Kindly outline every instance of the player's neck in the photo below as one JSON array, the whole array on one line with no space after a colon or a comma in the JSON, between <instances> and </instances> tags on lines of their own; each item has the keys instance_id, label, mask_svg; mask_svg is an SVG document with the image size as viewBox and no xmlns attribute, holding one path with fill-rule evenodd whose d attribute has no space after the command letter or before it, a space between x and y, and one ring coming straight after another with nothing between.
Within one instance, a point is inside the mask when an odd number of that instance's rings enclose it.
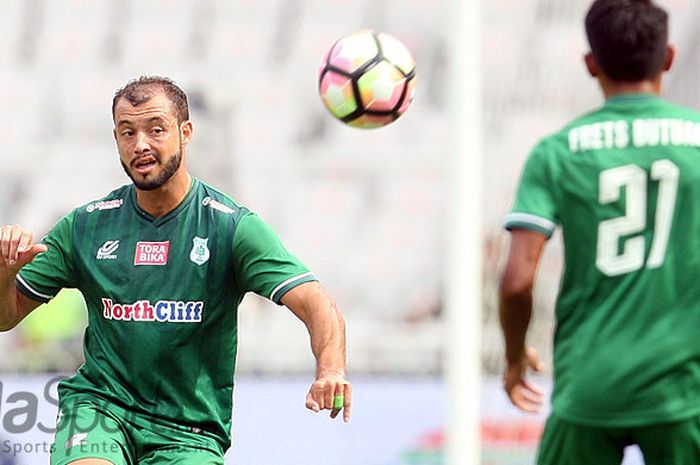
<instances>
[{"instance_id":1,"label":"player's neck","mask_svg":"<svg viewBox=\"0 0 700 465\"><path fill-rule=\"evenodd\" d=\"M599 80L601 88L606 99L622 94L639 93L653 94L659 96L661 93L661 79L640 81L638 82L617 82L607 79L600 78Z\"/></svg>"},{"instance_id":2,"label":"player's neck","mask_svg":"<svg viewBox=\"0 0 700 465\"><path fill-rule=\"evenodd\" d=\"M156 218L163 216L176 208L182 201L189 191L192 182L192 178L185 168L183 163L179 170L164 184L155 190L145 191L136 188L136 195L138 204L142 209Z\"/></svg>"}]
</instances>

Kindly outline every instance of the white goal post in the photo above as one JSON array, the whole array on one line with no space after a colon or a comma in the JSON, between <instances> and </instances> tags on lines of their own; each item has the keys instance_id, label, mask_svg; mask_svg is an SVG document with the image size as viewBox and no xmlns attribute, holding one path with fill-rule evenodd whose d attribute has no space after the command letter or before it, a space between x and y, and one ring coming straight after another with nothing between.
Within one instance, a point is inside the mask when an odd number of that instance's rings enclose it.
<instances>
[{"instance_id":1,"label":"white goal post","mask_svg":"<svg viewBox=\"0 0 700 465\"><path fill-rule=\"evenodd\" d=\"M450 6L449 57L449 72L450 152L448 158L448 203L446 211L446 249L444 281L445 312L448 337L445 349L445 361L447 393L446 465L478 465L480 461L480 406L481 363L480 346L482 318L482 188L482 141L481 130L482 108L481 75L481 0L453 0Z\"/></svg>"}]
</instances>

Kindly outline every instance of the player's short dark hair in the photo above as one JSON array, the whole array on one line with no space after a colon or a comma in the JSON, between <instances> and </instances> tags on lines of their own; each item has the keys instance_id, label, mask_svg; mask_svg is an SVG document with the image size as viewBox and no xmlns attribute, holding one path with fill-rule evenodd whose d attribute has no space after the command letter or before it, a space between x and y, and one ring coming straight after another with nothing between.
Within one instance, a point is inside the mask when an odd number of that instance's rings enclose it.
<instances>
[{"instance_id":1,"label":"player's short dark hair","mask_svg":"<svg viewBox=\"0 0 700 465\"><path fill-rule=\"evenodd\" d=\"M601 69L608 77L617 82L637 82L656 78L662 71L666 59L668 35L668 13L650 0L595 0L589 10L585 20L586 32L592 53Z\"/></svg>"},{"instance_id":2,"label":"player's short dark hair","mask_svg":"<svg viewBox=\"0 0 700 465\"><path fill-rule=\"evenodd\" d=\"M142 76L133 80L126 85L115 92L112 103L112 115L114 119L116 105L121 98L128 100L133 106L137 106L142 103L150 99L153 95L152 90L157 87L164 92L171 102L175 110L179 124L183 121L189 120L189 111L187 97L183 90L170 79L165 77L157 76Z\"/></svg>"}]
</instances>

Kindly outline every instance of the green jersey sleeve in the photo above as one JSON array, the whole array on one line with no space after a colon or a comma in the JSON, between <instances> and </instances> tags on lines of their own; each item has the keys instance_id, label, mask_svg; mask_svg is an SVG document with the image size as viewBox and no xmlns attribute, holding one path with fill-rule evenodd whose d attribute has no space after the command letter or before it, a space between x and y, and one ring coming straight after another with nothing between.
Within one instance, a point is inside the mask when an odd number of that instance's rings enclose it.
<instances>
[{"instance_id":1,"label":"green jersey sleeve","mask_svg":"<svg viewBox=\"0 0 700 465\"><path fill-rule=\"evenodd\" d=\"M267 298L280 305L280 300L284 294L293 288L303 283L317 280L314 274L286 249L278 236L270 226L253 213L248 213L239 220L233 239L233 253L236 278L241 289L245 292L251 291Z\"/></svg>"},{"instance_id":2,"label":"green jersey sleeve","mask_svg":"<svg viewBox=\"0 0 700 465\"><path fill-rule=\"evenodd\" d=\"M72 258L72 231L74 212L59 220L41 242L46 245L49 250L38 255L33 261L22 268L16 278L16 285L23 294L34 300L45 303L52 299L64 287L76 287L75 273Z\"/></svg>"},{"instance_id":3,"label":"green jersey sleeve","mask_svg":"<svg viewBox=\"0 0 700 465\"><path fill-rule=\"evenodd\" d=\"M558 223L558 209L555 201L554 190L555 185L551 175L550 156L544 143L540 143L531 153L526 163L522 173L514 205L510 213L505 216L504 227L509 230L517 228L529 229L543 233L548 237L552 235Z\"/></svg>"}]
</instances>

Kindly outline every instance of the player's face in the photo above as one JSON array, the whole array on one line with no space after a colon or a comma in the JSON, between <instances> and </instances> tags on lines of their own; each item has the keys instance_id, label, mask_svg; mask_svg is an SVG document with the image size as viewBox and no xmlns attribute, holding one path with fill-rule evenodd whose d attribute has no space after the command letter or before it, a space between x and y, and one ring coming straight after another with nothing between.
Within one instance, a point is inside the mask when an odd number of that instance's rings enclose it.
<instances>
[{"instance_id":1,"label":"player's face","mask_svg":"<svg viewBox=\"0 0 700 465\"><path fill-rule=\"evenodd\" d=\"M155 92L150 99L134 107L125 97L119 100L115 108L115 136L122 166L137 188L144 190L153 190L163 186L181 167L183 143L188 143L190 133L187 129L192 125L188 122L178 123L173 106L167 96L161 92Z\"/></svg>"}]
</instances>

